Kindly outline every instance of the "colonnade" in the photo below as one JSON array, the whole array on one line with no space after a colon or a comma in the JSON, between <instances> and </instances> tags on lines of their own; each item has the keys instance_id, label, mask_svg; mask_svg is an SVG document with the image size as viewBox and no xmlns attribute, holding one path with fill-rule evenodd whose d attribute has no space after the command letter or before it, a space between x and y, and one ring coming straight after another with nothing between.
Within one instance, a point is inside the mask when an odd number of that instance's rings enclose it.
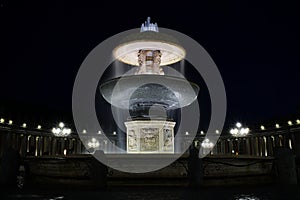
<instances>
[{"instance_id":1,"label":"colonnade","mask_svg":"<svg viewBox=\"0 0 300 200\"><path fill-rule=\"evenodd\" d=\"M12 147L18 151L22 157L27 156L54 156L76 154L80 154L90 152L83 144L78 135L73 135L66 137L56 137L49 133L41 132L43 131L36 132L0 129L0 157L7 147ZM292 149L296 154L300 154L300 132L298 129L294 131L287 130L280 132L256 133L258 134L253 133L245 137L220 136L215 146L211 149L206 149L204 153L208 151L212 155L245 155L259 157L263 157L274 156L274 149L278 147L284 147ZM206 135L197 135L195 139L188 136L179 140L175 140L175 151L184 148L188 149L188 145L191 144L200 149L200 146ZM93 150L101 149L106 153L118 153L117 148L113 144L119 145L118 136L110 137L112 144L100 137L96 137L99 142L99 147ZM86 138L91 139L91 136Z\"/></svg>"},{"instance_id":2,"label":"colonnade","mask_svg":"<svg viewBox=\"0 0 300 200\"><path fill-rule=\"evenodd\" d=\"M19 152L22 157L27 156L46 156L55 155L60 156L58 155L77 154L81 154L85 148L81 141L77 138L71 137L55 137L50 134L40 133L42 134L36 134L24 133L9 131L1 131L0 136L0 156L7 148L11 147Z\"/></svg>"},{"instance_id":3,"label":"colonnade","mask_svg":"<svg viewBox=\"0 0 300 200\"><path fill-rule=\"evenodd\" d=\"M210 152L211 155L227 155L231 154L236 155L245 155L259 157L263 157L274 156L274 150L279 147L283 147L288 148L296 152L296 148L295 148L297 141L295 141L294 133L286 132L280 133L272 132L274 133L262 134L252 134L248 136L244 137L221 136L215 145ZM197 141L199 141L196 146L200 149L200 143L204 140L204 136L196 138ZM207 152L203 147L202 149L203 153Z\"/></svg>"}]
</instances>

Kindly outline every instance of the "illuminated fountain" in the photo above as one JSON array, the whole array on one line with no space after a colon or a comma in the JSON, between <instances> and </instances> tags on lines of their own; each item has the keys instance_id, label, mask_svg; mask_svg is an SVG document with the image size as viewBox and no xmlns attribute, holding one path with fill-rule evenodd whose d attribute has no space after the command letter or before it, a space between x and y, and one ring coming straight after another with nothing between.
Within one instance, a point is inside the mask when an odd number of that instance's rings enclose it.
<instances>
[{"instance_id":1,"label":"illuminated fountain","mask_svg":"<svg viewBox=\"0 0 300 200\"><path fill-rule=\"evenodd\" d=\"M127 37L113 50L113 54L116 59L124 63L135 67L134 73L110 80L100 85L100 90L105 100L115 107L122 109L129 109L131 117L125 124L127 131L127 153L174 153L174 129L176 122L167 117L166 113L172 110L184 107L189 105L197 99L199 88L196 84L189 82L181 76L170 76L165 73L162 66L170 65L178 62L184 59L186 54L185 50L176 39L168 35L159 32L157 25L150 22L150 17L146 22L142 24L140 32Z\"/></svg>"}]
</instances>

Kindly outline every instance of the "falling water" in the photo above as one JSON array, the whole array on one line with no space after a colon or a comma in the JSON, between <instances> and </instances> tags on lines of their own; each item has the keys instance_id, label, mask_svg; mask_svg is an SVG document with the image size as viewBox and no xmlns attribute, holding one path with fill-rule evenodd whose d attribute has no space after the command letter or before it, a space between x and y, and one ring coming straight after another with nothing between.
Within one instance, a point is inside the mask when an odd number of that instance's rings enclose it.
<instances>
[{"instance_id":1,"label":"falling water","mask_svg":"<svg viewBox=\"0 0 300 200\"><path fill-rule=\"evenodd\" d=\"M119 76L124 76L133 75L135 71L135 67L133 66L128 65L121 62L117 60L115 60L112 65L112 78L121 77Z\"/></svg>"},{"instance_id":2,"label":"falling water","mask_svg":"<svg viewBox=\"0 0 300 200\"><path fill-rule=\"evenodd\" d=\"M121 65L122 65L119 61L115 60L114 64L113 62L113 66L114 72L113 77L118 77L122 75L123 73L122 74L123 70L121 69L123 69Z\"/></svg>"},{"instance_id":3,"label":"falling water","mask_svg":"<svg viewBox=\"0 0 300 200\"><path fill-rule=\"evenodd\" d=\"M185 76L185 61L184 63L185 60L184 59L180 61L180 68L179 72L184 76Z\"/></svg>"}]
</instances>

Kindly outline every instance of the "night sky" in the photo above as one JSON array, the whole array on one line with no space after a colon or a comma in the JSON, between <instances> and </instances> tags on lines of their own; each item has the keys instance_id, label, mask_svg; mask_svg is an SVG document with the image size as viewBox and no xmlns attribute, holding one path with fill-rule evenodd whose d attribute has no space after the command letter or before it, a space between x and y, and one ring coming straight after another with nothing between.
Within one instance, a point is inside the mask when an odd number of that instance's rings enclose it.
<instances>
[{"instance_id":1,"label":"night sky","mask_svg":"<svg viewBox=\"0 0 300 200\"><path fill-rule=\"evenodd\" d=\"M149 15L161 27L177 30L191 37L200 43L212 57L221 72L226 88L228 103L227 124L237 120L248 123L258 123L262 121L293 117L300 113L300 94L299 90L300 82L300 63L299 59L300 51L300 31L299 24L300 16L299 7L295 4L284 1L277 3L270 1L207 1L201 1L200 6L184 0L180 4L163 1L142 1L139 9L133 7L124 0L122 5L112 1L100 1L96 4L76 3L69 4L62 1L53 1L47 4L26 1L19 3L12 1L0 1L0 45L1 51L0 64L1 68L0 79L0 116L12 112L23 113L17 115L34 115L38 118L48 111L58 117L71 116L72 94L73 84L78 70L81 64L90 51L102 41L113 35L126 30L139 27Z\"/></svg>"}]
</instances>

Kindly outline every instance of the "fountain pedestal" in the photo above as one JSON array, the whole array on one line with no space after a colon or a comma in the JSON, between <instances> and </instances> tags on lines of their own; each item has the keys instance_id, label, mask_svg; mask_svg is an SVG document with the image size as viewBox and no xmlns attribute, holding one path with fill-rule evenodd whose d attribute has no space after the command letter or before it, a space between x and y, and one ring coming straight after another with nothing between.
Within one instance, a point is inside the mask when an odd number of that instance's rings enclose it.
<instances>
[{"instance_id":1,"label":"fountain pedestal","mask_svg":"<svg viewBox=\"0 0 300 200\"><path fill-rule=\"evenodd\" d=\"M138 154L147 153L174 153L174 130L175 122L156 120L138 120L134 121L129 121L124 123L127 128L127 153L140 153Z\"/></svg>"}]
</instances>

